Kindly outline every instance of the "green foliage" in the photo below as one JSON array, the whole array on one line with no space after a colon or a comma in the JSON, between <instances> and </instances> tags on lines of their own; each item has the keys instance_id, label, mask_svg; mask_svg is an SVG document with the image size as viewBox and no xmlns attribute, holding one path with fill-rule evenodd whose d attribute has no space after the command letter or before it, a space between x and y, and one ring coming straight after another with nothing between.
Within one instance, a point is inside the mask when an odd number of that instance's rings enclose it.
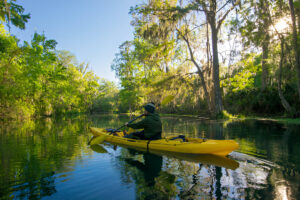
<instances>
[{"instance_id":1,"label":"green foliage","mask_svg":"<svg viewBox=\"0 0 300 200\"><path fill-rule=\"evenodd\" d=\"M160 106L160 112L171 113L198 114L207 114L209 102L214 102L215 89L212 82L215 80L213 76L211 49L206 49L214 44L205 43L211 39L206 37L212 32L211 27L207 29L202 28L208 19L200 13L193 15L194 11L204 8L210 3L205 4L201 1L161 1L153 0L131 8L130 12L133 17L132 24L135 28L135 39L122 45L112 68L120 79L121 83L120 96L120 107L125 111L138 109L143 102L150 101L160 104L164 97L170 95L174 97L169 104ZM247 0L233 5L236 12L232 15L228 15L229 20L225 21L225 29L220 29L219 40L224 42L229 34L231 39L236 38L242 50L232 49L235 55L230 54L230 59L229 66L220 66L220 73L225 72L220 76L224 109L231 113L238 114L242 113L247 114L252 113L277 115L284 112L278 93L278 83L280 82L285 97L296 110L300 108L297 96L297 75L293 59L292 42L292 32L286 31L284 37L286 45L284 63L282 71L282 80L279 82L278 71L281 51L277 36L270 32L270 28L283 17L290 18L288 2L274 1L259 1ZM195 67L191 61L190 52L194 52L194 61L198 63L198 70L203 70L203 81L195 71ZM217 3L217 9L230 11L231 3L211 1ZM232 118L225 112L220 114L222 118ZM207 87L208 94L204 95L203 82ZM220 19L222 11L214 17ZM208 55L202 57L203 53Z\"/></svg>"},{"instance_id":2,"label":"green foliage","mask_svg":"<svg viewBox=\"0 0 300 200\"><path fill-rule=\"evenodd\" d=\"M222 111L222 112L217 115L217 119L232 119L237 118L237 117L229 113L225 110Z\"/></svg>"},{"instance_id":3,"label":"green foliage","mask_svg":"<svg viewBox=\"0 0 300 200\"><path fill-rule=\"evenodd\" d=\"M139 112L143 104L150 101L161 105L159 112L189 114L207 114L209 105L213 105L215 92L213 70L213 59L210 40L209 36L212 30L204 25L208 19L204 13L194 13L207 6L201 1L153 0L131 8L130 13L133 17L132 25L135 29L133 41L125 41L120 47L111 67L115 72L120 81L119 88L113 83L99 78L90 70L88 64L77 62L75 56L68 52L56 50L57 41L47 39L44 34L34 34L32 41L20 45L18 39L7 33L4 28L4 23L14 25L23 30L30 15L25 13L23 7L16 4L16 0L7 1L0 0L0 118L26 118L35 116L85 112ZM226 72L220 75L224 107L228 112L236 114L242 113L279 114L284 112L281 102L278 96L278 83L280 83L285 98L296 110L300 110L300 104L297 95L297 83L298 79L293 58L295 53L292 49L292 33L287 31L280 38L285 40L284 61L281 72L282 79L280 82L278 69L281 51L278 37L270 32L270 27L277 21L286 16L290 17L288 2L276 1L260 1L246 0L241 3L239 7L235 7L236 13L226 23L225 29L220 30L218 41L225 41L225 35L232 35L240 39L243 48L239 53L228 66L220 66L220 72ZM229 9L232 5L228 2L219 7L223 2L213 1L207 4L215 2L218 8L224 11ZM220 114L220 118L232 118L226 111ZM223 12L219 12L215 17L219 19ZM299 3L295 2L295 9L299 9ZM265 53L260 52L263 47ZM205 91L202 86L207 86Z\"/></svg>"},{"instance_id":4,"label":"green foliage","mask_svg":"<svg viewBox=\"0 0 300 200\"><path fill-rule=\"evenodd\" d=\"M15 3L17 1L15 0L9 0L11 1L4 0L0 0L0 22L4 22L8 24L9 28L11 23L15 26L21 29L25 29L25 25L28 21L29 18L30 20L30 14L24 14L24 8L21 6Z\"/></svg>"},{"instance_id":5,"label":"green foliage","mask_svg":"<svg viewBox=\"0 0 300 200\"><path fill-rule=\"evenodd\" d=\"M84 73L80 71L80 66L68 60L62 52L57 52L55 48L56 44L56 40L49 40L43 35L35 33L31 43L25 42L22 46L18 44L18 40L5 32L3 25L0 28L0 57L1 61L0 66L0 86L1 90L0 94L1 103L0 118L26 118L34 116L61 114L68 112L85 112L90 110L94 101L98 96L98 86L99 88L98 78L93 72L84 70Z\"/></svg>"},{"instance_id":6,"label":"green foliage","mask_svg":"<svg viewBox=\"0 0 300 200\"><path fill-rule=\"evenodd\" d=\"M255 55L248 55L247 57L236 64L236 67L234 71L231 76L221 81L221 87L228 89L231 92L236 92L244 90L248 90L253 88L255 87L256 77L260 76L261 70L260 57Z\"/></svg>"},{"instance_id":7,"label":"green foliage","mask_svg":"<svg viewBox=\"0 0 300 200\"><path fill-rule=\"evenodd\" d=\"M283 112L283 108L280 101L277 90L274 88L268 88L263 92L261 92L259 88L254 88L250 90L243 90L233 93L228 93L225 97L224 101L225 99L226 104L225 105L227 108L231 113L240 114L240 113L247 114L253 113L264 114L279 114Z\"/></svg>"},{"instance_id":8,"label":"green foliage","mask_svg":"<svg viewBox=\"0 0 300 200\"><path fill-rule=\"evenodd\" d=\"M111 82L103 79L101 80L100 81L99 92L99 96L94 101L92 109L92 112L118 112L119 104L118 97L119 99L119 90L114 82Z\"/></svg>"}]
</instances>

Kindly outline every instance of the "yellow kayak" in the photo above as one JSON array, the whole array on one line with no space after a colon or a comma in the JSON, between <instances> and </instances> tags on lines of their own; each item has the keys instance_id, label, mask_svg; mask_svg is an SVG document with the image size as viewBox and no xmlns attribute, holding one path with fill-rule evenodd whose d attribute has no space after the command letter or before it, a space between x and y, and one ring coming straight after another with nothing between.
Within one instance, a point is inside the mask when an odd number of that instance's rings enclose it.
<instances>
[{"instance_id":1,"label":"yellow kayak","mask_svg":"<svg viewBox=\"0 0 300 200\"><path fill-rule=\"evenodd\" d=\"M94 136L98 138L93 141L106 141L110 143L115 144L125 145L131 147L149 150L155 150L160 151L181 153L192 154L210 154L222 156L225 156L239 147L238 143L233 140L212 140L208 139L188 138L184 138L187 140L184 142L179 138L174 140L170 140L175 137L167 137L162 139L156 140L141 140L126 138L123 137L123 132L119 132L114 135L110 134L106 129L90 127L90 129Z\"/></svg>"}]
</instances>

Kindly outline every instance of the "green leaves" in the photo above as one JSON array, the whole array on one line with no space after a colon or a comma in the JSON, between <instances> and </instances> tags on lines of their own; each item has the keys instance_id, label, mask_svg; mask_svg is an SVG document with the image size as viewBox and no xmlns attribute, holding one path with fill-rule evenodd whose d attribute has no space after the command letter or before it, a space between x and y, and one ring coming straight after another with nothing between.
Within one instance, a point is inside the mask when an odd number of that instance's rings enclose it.
<instances>
[{"instance_id":1,"label":"green leaves","mask_svg":"<svg viewBox=\"0 0 300 200\"><path fill-rule=\"evenodd\" d=\"M35 33L31 42L24 42L23 46L18 46L16 38L6 34L2 26L0 26L0 86L1 90L0 94L1 106L0 116L6 118L23 118L30 117L34 115L45 115L62 114L68 112L82 112L89 111L98 95L98 86L99 88L98 77L92 71L88 71L88 65L81 64L77 64L69 53L56 52L55 47L57 43L55 40L48 40L44 34Z\"/></svg>"},{"instance_id":2,"label":"green leaves","mask_svg":"<svg viewBox=\"0 0 300 200\"><path fill-rule=\"evenodd\" d=\"M221 81L221 86L224 88L228 88L231 92L235 93L240 91L251 90L255 88L255 82L256 76L260 76L261 72L261 66L260 62L257 61L260 60L258 56L254 55L249 55L249 56L238 63L238 66L236 72L229 78L225 79Z\"/></svg>"},{"instance_id":3,"label":"green leaves","mask_svg":"<svg viewBox=\"0 0 300 200\"><path fill-rule=\"evenodd\" d=\"M25 29L25 25L28 21L30 18L30 14L24 14L24 8L21 6L13 2L16 2L16 0L6 1L8 0L1 0L0 3L0 21L5 22L7 23L10 28L10 23L11 23L15 26L21 29Z\"/></svg>"}]
</instances>

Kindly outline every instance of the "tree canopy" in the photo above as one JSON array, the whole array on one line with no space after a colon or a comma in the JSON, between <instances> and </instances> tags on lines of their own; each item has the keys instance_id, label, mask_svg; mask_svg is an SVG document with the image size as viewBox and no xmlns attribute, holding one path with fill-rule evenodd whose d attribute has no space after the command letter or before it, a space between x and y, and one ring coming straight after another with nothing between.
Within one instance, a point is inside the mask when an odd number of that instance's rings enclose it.
<instances>
[{"instance_id":1,"label":"tree canopy","mask_svg":"<svg viewBox=\"0 0 300 200\"><path fill-rule=\"evenodd\" d=\"M31 41L26 41L22 44L4 28L13 25L23 30L30 17L22 6L17 4L15 0L8 1L2 0L0 4L0 83L1 93L0 114L1 118L23 118L35 116L61 114L73 112L136 112L145 103L151 101L159 106L163 99L171 95L175 98L167 104L160 107L160 112L210 115L214 117L220 116L226 110L233 114L250 113L281 115L286 114L293 117L299 116L300 102L300 68L299 59L300 5L298 1L288 0L281 1L259 0L235 0L231 1L217 0L204 1L200 0L185 1L169 0L152 0L131 7L129 12L133 18L131 24L134 28L134 39L121 43L111 66L119 81L119 85L100 78L91 71L88 63L78 63L75 56L67 51L56 50L57 41L47 38L45 34L35 33Z\"/></svg>"},{"instance_id":2,"label":"tree canopy","mask_svg":"<svg viewBox=\"0 0 300 200\"><path fill-rule=\"evenodd\" d=\"M291 116L296 116L299 109L299 68L299 12L300 4L291 0L287 1L259 1L248 0L226 1L221 0L203 1L152 0L132 7L129 11L133 18L132 23L135 29L133 41L126 41L121 47L112 66L121 82L121 92L128 94L122 104L135 104L148 101L160 102L163 97L168 94L174 94L175 98L170 104L162 107L161 111L180 113L201 113L206 112L213 116L217 116L225 109L236 114L243 113L279 114L286 113ZM286 29L280 30L282 24L286 25Z\"/></svg>"}]
</instances>

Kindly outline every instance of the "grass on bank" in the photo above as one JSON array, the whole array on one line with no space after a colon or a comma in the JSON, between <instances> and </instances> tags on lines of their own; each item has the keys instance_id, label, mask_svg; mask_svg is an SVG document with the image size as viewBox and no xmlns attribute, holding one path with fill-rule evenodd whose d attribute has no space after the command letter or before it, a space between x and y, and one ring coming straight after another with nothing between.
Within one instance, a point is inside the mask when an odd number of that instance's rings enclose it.
<instances>
[{"instance_id":1,"label":"grass on bank","mask_svg":"<svg viewBox=\"0 0 300 200\"><path fill-rule=\"evenodd\" d=\"M248 119L263 120L273 121L278 123L287 124L299 124L300 126L300 118L286 118L274 117L276 118L270 117L256 117L254 116L252 117L248 116L250 117L246 117L243 119Z\"/></svg>"},{"instance_id":2,"label":"grass on bank","mask_svg":"<svg viewBox=\"0 0 300 200\"><path fill-rule=\"evenodd\" d=\"M231 114L226 111L223 111L222 113L217 116L218 121L219 120L228 119L234 119L238 120L242 119L247 120L245 119L263 120L273 121L278 123L287 124L300 124L300 118L294 118L276 117L269 116L267 117L251 116L247 116L239 114L240 115L235 115ZM178 114L159 114L162 116L169 116L188 117L193 117L197 118L210 119L210 118L206 116L196 115Z\"/></svg>"},{"instance_id":3,"label":"grass on bank","mask_svg":"<svg viewBox=\"0 0 300 200\"><path fill-rule=\"evenodd\" d=\"M234 115L224 110L223 112L218 115L217 116L216 118L212 118L206 113L194 115L195 114L174 114L160 113L159 112L160 116L165 117L171 116L176 117L187 117L200 118L204 120L214 119L221 120L233 119L234 120L241 120L241 119L245 120L249 119L260 120L264 120L273 121L278 123L287 124L300 124L300 118L289 118L282 116L266 116L244 115L242 114ZM131 113L131 115L136 116L140 115L141 113L140 111L136 111L136 112ZM130 116L130 113L121 113L129 116Z\"/></svg>"}]
</instances>

